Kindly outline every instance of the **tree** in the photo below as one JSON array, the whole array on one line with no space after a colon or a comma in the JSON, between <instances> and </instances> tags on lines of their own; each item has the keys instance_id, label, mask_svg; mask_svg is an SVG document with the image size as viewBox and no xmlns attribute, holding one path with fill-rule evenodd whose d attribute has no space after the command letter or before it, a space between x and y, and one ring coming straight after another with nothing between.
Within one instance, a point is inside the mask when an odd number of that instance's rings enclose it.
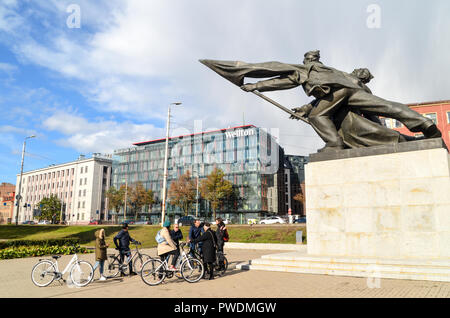
<instances>
[{"instance_id":1,"label":"tree","mask_svg":"<svg viewBox=\"0 0 450 318\"><path fill-rule=\"evenodd\" d=\"M132 185L128 190L128 201L133 210L135 214L135 221L137 221L137 217L138 211L142 209L142 207L147 206L151 207L154 202L154 198L153 191L149 190L146 190L141 182L137 182Z\"/></svg>"},{"instance_id":2,"label":"tree","mask_svg":"<svg viewBox=\"0 0 450 318\"><path fill-rule=\"evenodd\" d=\"M177 180L172 182L169 189L168 193L168 197L171 204L179 207L184 211L184 215L188 215L189 210L192 205L196 200L196 183L191 178L190 172L188 171Z\"/></svg>"},{"instance_id":3,"label":"tree","mask_svg":"<svg viewBox=\"0 0 450 318\"><path fill-rule=\"evenodd\" d=\"M210 202L213 212L214 220L216 217L216 211L219 206L223 201L231 196L233 192L233 187L231 182L224 179L224 173L221 169L215 168L207 178L201 181L200 191L203 198L204 198Z\"/></svg>"},{"instance_id":4,"label":"tree","mask_svg":"<svg viewBox=\"0 0 450 318\"><path fill-rule=\"evenodd\" d=\"M59 222L60 220L61 202L59 198L55 195L53 193L50 197L46 197L42 199L39 203L41 214L39 217L39 220L46 220L50 221L51 219L53 222L53 216L55 216L54 221Z\"/></svg>"},{"instance_id":5,"label":"tree","mask_svg":"<svg viewBox=\"0 0 450 318\"><path fill-rule=\"evenodd\" d=\"M119 213L121 209L124 205L124 201L125 185L122 185L119 190L114 187L110 187L106 193L106 197L107 197L109 202L109 206L113 208L117 214Z\"/></svg>"}]
</instances>

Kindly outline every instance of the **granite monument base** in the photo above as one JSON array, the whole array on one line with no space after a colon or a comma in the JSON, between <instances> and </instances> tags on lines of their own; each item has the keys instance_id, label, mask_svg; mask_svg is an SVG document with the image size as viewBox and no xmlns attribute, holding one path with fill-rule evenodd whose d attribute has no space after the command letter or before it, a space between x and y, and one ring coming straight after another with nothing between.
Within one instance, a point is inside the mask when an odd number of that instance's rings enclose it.
<instances>
[{"instance_id":1,"label":"granite monument base","mask_svg":"<svg viewBox=\"0 0 450 318\"><path fill-rule=\"evenodd\" d=\"M341 153L312 156L312 161L306 167L307 253L271 254L253 262L247 267L255 269L281 270L307 273L411 279L445 281L450 281L450 165L449 154L441 138L407 143L399 148L392 148L387 154L384 147L374 147L356 150L358 157L351 157L351 150Z\"/></svg>"}]
</instances>

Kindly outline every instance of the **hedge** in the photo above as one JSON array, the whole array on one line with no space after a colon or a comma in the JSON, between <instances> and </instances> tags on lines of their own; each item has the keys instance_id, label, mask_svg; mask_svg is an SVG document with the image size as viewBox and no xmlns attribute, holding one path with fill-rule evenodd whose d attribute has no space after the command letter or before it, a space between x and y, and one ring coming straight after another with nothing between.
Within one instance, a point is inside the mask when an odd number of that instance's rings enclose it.
<instances>
[{"instance_id":1,"label":"hedge","mask_svg":"<svg viewBox=\"0 0 450 318\"><path fill-rule=\"evenodd\" d=\"M29 246L74 246L79 245L80 241L78 238L64 238L60 239L37 240L13 240L0 242L0 250L3 249L14 247Z\"/></svg>"},{"instance_id":2,"label":"hedge","mask_svg":"<svg viewBox=\"0 0 450 318\"><path fill-rule=\"evenodd\" d=\"M50 246L46 245L44 246L16 246L0 250L0 259L8 259L30 257L59 254L68 255L78 253L92 253L85 248L78 245L64 246Z\"/></svg>"}]
</instances>

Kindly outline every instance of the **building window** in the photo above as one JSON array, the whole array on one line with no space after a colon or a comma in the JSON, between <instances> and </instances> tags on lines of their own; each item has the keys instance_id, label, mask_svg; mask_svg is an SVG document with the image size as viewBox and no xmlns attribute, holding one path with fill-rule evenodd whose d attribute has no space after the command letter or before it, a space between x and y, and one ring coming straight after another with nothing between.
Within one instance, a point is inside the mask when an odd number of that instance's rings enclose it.
<instances>
[{"instance_id":1,"label":"building window","mask_svg":"<svg viewBox=\"0 0 450 318\"><path fill-rule=\"evenodd\" d=\"M86 166L85 169L85 173L89 172L88 171L88 166Z\"/></svg>"},{"instance_id":2,"label":"building window","mask_svg":"<svg viewBox=\"0 0 450 318\"><path fill-rule=\"evenodd\" d=\"M85 201L83 201L82 208L85 208Z\"/></svg>"},{"instance_id":3,"label":"building window","mask_svg":"<svg viewBox=\"0 0 450 318\"><path fill-rule=\"evenodd\" d=\"M82 179L80 179L80 185L82 185Z\"/></svg>"},{"instance_id":4,"label":"building window","mask_svg":"<svg viewBox=\"0 0 450 318\"><path fill-rule=\"evenodd\" d=\"M87 178L85 178L85 185L87 185Z\"/></svg>"},{"instance_id":5,"label":"building window","mask_svg":"<svg viewBox=\"0 0 450 318\"><path fill-rule=\"evenodd\" d=\"M81 193L83 193L81 191L83 190L79 190L79 197L81 197Z\"/></svg>"},{"instance_id":6,"label":"building window","mask_svg":"<svg viewBox=\"0 0 450 318\"><path fill-rule=\"evenodd\" d=\"M83 196L86 196L86 189L84 189L83 192Z\"/></svg>"},{"instance_id":7,"label":"building window","mask_svg":"<svg viewBox=\"0 0 450 318\"><path fill-rule=\"evenodd\" d=\"M450 125L450 112L445 113L447 114L447 123L449 123Z\"/></svg>"},{"instance_id":8,"label":"building window","mask_svg":"<svg viewBox=\"0 0 450 318\"><path fill-rule=\"evenodd\" d=\"M83 171L83 167L81 167L81 172L80 172L82 175Z\"/></svg>"},{"instance_id":9,"label":"building window","mask_svg":"<svg viewBox=\"0 0 450 318\"><path fill-rule=\"evenodd\" d=\"M437 119L437 113L427 113L422 115L432 120L436 125L438 124Z\"/></svg>"},{"instance_id":10,"label":"building window","mask_svg":"<svg viewBox=\"0 0 450 318\"><path fill-rule=\"evenodd\" d=\"M80 208L81 202L79 200L78 204L78 208Z\"/></svg>"}]
</instances>

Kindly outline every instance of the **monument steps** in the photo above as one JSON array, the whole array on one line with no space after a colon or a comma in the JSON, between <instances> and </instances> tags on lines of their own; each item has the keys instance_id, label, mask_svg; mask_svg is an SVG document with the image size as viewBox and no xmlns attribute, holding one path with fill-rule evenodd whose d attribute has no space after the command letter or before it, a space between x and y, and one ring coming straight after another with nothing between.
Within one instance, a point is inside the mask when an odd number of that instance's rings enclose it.
<instances>
[{"instance_id":1,"label":"monument steps","mask_svg":"<svg viewBox=\"0 0 450 318\"><path fill-rule=\"evenodd\" d=\"M396 279L439 281L450 282L450 259L446 260L412 259L392 259L343 257L331 256L333 257L309 255L305 253L294 252L268 255L264 255L259 259L253 260L248 264L241 263L236 268L246 270L260 270L315 274L345 276Z\"/></svg>"}]
</instances>

